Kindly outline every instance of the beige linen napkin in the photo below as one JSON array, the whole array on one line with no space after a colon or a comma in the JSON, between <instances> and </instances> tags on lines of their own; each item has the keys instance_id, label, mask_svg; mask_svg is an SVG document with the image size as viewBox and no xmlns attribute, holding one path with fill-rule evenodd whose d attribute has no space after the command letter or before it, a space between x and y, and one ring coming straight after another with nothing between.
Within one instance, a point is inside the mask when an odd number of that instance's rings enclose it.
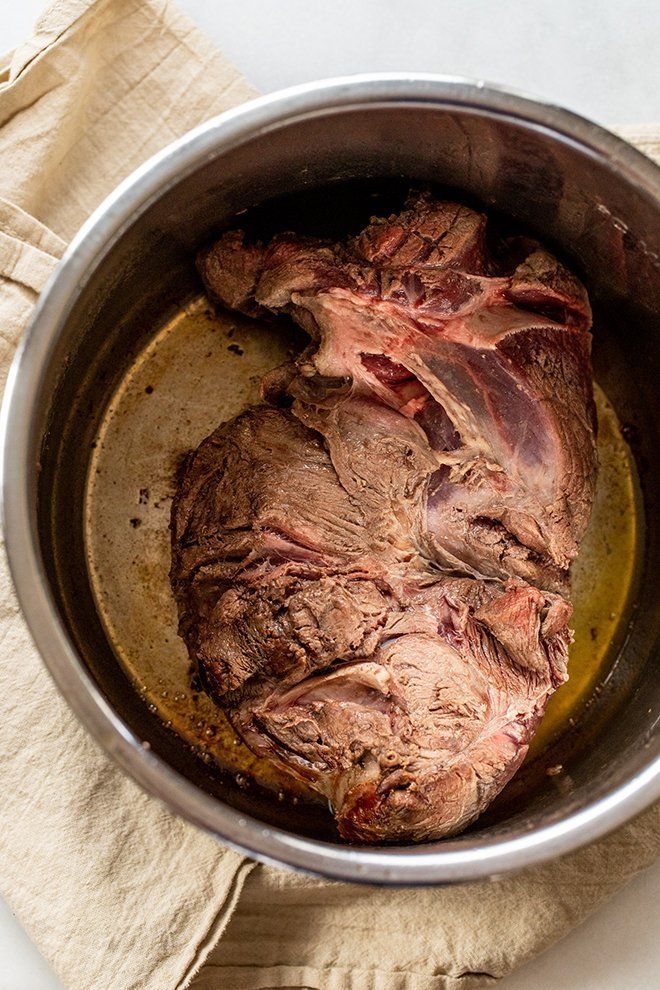
<instances>
[{"instance_id":1,"label":"beige linen napkin","mask_svg":"<svg viewBox=\"0 0 660 990\"><path fill-rule=\"evenodd\" d=\"M197 990L309 987L321 990L433 990L477 986L503 975L566 932L637 871L652 862L660 850L658 808L606 840L563 860L497 883L410 892L360 887L305 878L252 864L176 818L123 777L75 722L46 675L26 632L3 564L0 571L0 889L69 990L175 990L192 984ZM0 380L4 381L9 362L37 295L73 233L108 191L148 156L197 123L253 95L253 91L178 10L162 0L59 0L42 16L33 38L0 67ZM658 129L636 130L633 137L648 151L658 153Z\"/></svg>"},{"instance_id":2,"label":"beige linen napkin","mask_svg":"<svg viewBox=\"0 0 660 990\"><path fill-rule=\"evenodd\" d=\"M463 990L492 985L570 931L601 903L660 855L660 809L660 805L607 839L554 862L495 882L416 890L395 890L327 882L258 866L247 879L231 921L193 985L194 990L259 990L307 987L317 990Z\"/></svg>"}]
</instances>

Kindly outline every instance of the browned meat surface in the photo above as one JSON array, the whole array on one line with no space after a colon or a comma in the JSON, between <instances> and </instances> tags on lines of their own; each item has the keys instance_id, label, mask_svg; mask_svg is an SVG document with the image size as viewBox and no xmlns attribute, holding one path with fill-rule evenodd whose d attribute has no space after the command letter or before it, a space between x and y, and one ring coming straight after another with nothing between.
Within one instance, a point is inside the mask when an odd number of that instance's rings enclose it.
<instances>
[{"instance_id":1,"label":"browned meat surface","mask_svg":"<svg viewBox=\"0 0 660 990\"><path fill-rule=\"evenodd\" d=\"M172 583L179 606L181 632L211 694L225 709L249 746L330 800L343 836L359 842L433 839L462 829L484 809L518 768L552 691L565 679L569 631L568 574L591 510L596 466L590 364L589 305L583 286L549 254L522 237L500 247L498 262L487 247L485 217L464 207L419 196L398 216L372 222L359 236L338 246L287 234L255 246L233 230L200 257L200 269L212 298L244 313L287 312L310 334L311 344L296 362L267 376L263 395L280 407L258 406L217 430L188 458L172 513Z\"/></svg>"}]
</instances>

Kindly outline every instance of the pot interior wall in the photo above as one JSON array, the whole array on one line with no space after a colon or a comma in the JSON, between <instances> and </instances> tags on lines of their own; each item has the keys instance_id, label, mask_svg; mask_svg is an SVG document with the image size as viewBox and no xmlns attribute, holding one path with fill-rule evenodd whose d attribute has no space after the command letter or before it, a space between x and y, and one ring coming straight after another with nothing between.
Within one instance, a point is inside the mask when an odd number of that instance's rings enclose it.
<instances>
[{"instance_id":1,"label":"pot interior wall","mask_svg":"<svg viewBox=\"0 0 660 990\"><path fill-rule=\"evenodd\" d=\"M619 656L575 732L564 734L545 760L567 767L560 778L537 773L532 785L513 786L480 823L457 843L517 834L561 817L612 789L645 761L658 711L658 678L653 663L660 619L657 594L658 401L659 207L617 179L610 165L539 129L523 128L504 117L423 105L375 107L295 119L220 154L164 192L108 249L100 265L90 272L57 346L44 387L39 509L42 550L62 614L82 657L106 696L135 734L185 776L237 808L301 834L335 839L333 826L326 812L276 801L269 792L238 787L234 778L197 757L151 712L125 674L98 613L89 578L83 514L86 481L100 424L116 387L156 331L200 291L192 260L195 250L247 209L249 220L264 232L292 227L343 232L375 212L373 203L395 202L406 186L429 182L519 221L566 257L586 281L595 305L594 358L596 376L625 426L636 459L647 523L635 610Z\"/></svg>"}]
</instances>

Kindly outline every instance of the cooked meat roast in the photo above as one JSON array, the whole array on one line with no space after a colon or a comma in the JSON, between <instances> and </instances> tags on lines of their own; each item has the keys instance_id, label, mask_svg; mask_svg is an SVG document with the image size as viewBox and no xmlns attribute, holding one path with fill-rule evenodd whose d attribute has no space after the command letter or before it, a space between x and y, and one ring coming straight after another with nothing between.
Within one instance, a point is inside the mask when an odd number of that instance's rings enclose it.
<instances>
[{"instance_id":1,"label":"cooked meat roast","mask_svg":"<svg viewBox=\"0 0 660 990\"><path fill-rule=\"evenodd\" d=\"M565 679L570 630L569 573L592 507L596 471L588 299L581 283L541 246L525 237L491 238L485 215L423 194L412 197L402 213L373 221L358 235L339 244L286 233L266 243L249 243L241 231L229 231L198 259L209 296L226 307L256 316L286 312L309 334L310 344L297 360L265 376L264 404L248 410L204 440L184 465L172 515L172 584L179 608L180 630L208 692L225 711L250 748L329 801L345 839L374 842L426 840L457 832L478 816L518 769L551 694Z\"/></svg>"}]
</instances>

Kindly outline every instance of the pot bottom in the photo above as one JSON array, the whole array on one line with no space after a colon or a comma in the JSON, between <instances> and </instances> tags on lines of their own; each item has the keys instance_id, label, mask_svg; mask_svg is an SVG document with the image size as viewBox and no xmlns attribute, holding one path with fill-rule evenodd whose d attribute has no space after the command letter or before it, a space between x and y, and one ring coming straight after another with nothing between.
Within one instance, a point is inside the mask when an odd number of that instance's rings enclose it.
<instances>
[{"instance_id":1,"label":"pot bottom","mask_svg":"<svg viewBox=\"0 0 660 990\"><path fill-rule=\"evenodd\" d=\"M286 801L299 799L268 762L255 758L234 734L224 715L195 684L184 645L177 634L176 608L168 579L170 561L169 514L180 460L221 422L230 419L257 400L261 374L287 359L301 346L300 334L283 323L274 325L211 312L205 299L197 296L159 326L128 367L105 410L93 446L85 494L85 546L95 603L112 650L146 705L198 758L232 773L239 786L250 790L252 777ZM635 466L614 411L602 390L597 387L599 478L593 516L573 573L573 589L575 641L570 651L569 680L553 697L522 769L475 828L502 821L541 786L554 786L565 792L571 788L569 756L589 745L590 727L602 725L614 703L610 692L602 702L602 687L614 669L630 621L641 557L643 521Z\"/></svg>"}]
</instances>

